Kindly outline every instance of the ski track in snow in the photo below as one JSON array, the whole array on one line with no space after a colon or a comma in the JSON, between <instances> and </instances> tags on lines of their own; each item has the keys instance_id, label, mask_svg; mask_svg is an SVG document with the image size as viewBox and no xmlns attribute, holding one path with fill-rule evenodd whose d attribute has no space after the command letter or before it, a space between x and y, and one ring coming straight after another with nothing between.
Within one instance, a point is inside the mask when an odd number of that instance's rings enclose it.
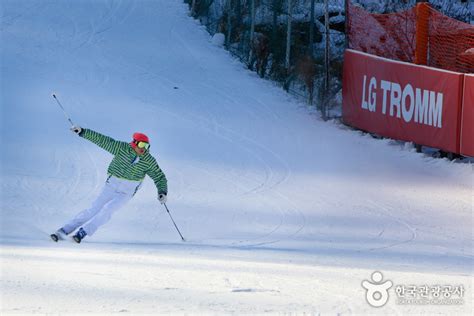
<instances>
[{"instance_id":1,"label":"ski track in snow","mask_svg":"<svg viewBox=\"0 0 474 316\"><path fill-rule=\"evenodd\" d=\"M194 122L205 123L204 129L206 129L216 137L238 146L249 152L263 164L265 169L265 178L262 183L254 187L238 194L242 196L249 194L262 194L276 187L287 180L291 175L291 171L288 165L278 154L266 147L263 143L259 143L248 137L242 135L238 132L224 126L218 122L218 119L208 112L206 116L200 116L186 113L187 121L192 125ZM288 211L276 206L281 218L280 223L267 233L255 238L236 241L229 244L251 247L275 243L283 239L268 239L271 235L280 230L285 223L284 217L296 215L302 219L302 223L294 232L290 232L287 237L294 236L304 228L304 215L293 208ZM232 97L210 85L205 83L199 83L201 87L209 89L215 94L228 101L232 104L238 105ZM275 176L274 168L268 158L268 155L275 158L285 171L283 176L279 180L274 180ZM182 45L191 55L195 59L198 66L200 65L199 58L194 55L180 35L175 32L171 28L170 33L175 35ZM152 80L158 78L162 79L158 74L145 69L137 65L128 64L138 69L138 72L142 71L152 76L147 80ZM209 170L204 171L210 174L217 177L221 180L232 183L235 186L245 189L235 181L223 178ZM252 117L260 116L265 117L260 112L251 108L242 108ZM266 112L271 114L273 118L280 118L269 107L258 101L259 104L263 105ZM188 91L184 88L180 89L192 97L192 92ZM150 105L149 109L153 112L156 111L154 107ZM277 198L288 198L278 193ZM183 113L180 113L179 119L183 120ZM173 85L177 83L165 79ZM168 112L169 115L176 115L172 112ZM260 241L266 237L267 241ZM276 124L281 123L280 119ZM264 153L259 155L259 151ZM221 104L228 104L224 102Z\"/></svg>"},{"instance_id":2,"label":"ski track in snow","mask_svg":"<svg viewBox=\"0 0 474 316\"><path fill-rule=\"evenodd\" d=\"M394 209L391 209L386 206L376 202L372 200L368 200L367 203L376 206L372 209L376 209L383 210L378 214L381 214L400 224L406 228L409 231L406 238L402 241L391 243L385 246L370 248L369 251L373 251L385 249L400 245L402 244L411 242L415 240L417 235L416 230L409 224L405 221L392 215ZM379 235L380 238L383 233L383 230Z\"/></svg>"},{"instance_id":3,"label":"ski track in snow","mask_svg":"<svg viewBox=\"0 0 474 316\"><path fill-rule=\"evenodd\" d=\"M266 178L259 186L255 187L241 195L263 193L276 187L287 180L291 175L291 171L286 161L273 151L266 147L263 143L259 143L245 136L244 140L258 149L262 149L267 155L259 155L255 149L252 151L254 155L265 164L266 174ZM288 211L284 211L278 206L278 211L280 212L282 219L278 225L270 232L257 238L242 240L231 243L231 245L260 246L275 243L282 239L271 239L266 241L254 242L258 239L268 238L274 233L278 231L285 223L284 219ZM232 135L225 139L232 143L241 137L237 131L228 128L218 123L217 119L213 118L213 132L216 137L222 137L222 130ZM268 154L276 159L283 166L284 172L284 176L277 180L273 180L275 173L271 163L268 163ZM209 84L201 83L201 86L212 90L217 95L221 96L221 99L228 100L232 104L237 104L233 97L220 90ZM259 101L256 101L264 107L265 112L270 114L274 120L276 125L284 123L277 114L275 110L271 110L269 106ZM302 225L286 237L292 237L304 228L304 216L294 208L290 210L290 215L296 215L302 218ZM199 66L199 59L192 53L192 49L188 47L182 37L171 29L170 33L174 34L179 40L181 44L193 57ZM251 117L267 117L263 115L251 107L242 109L250 112ZM277 198L288 198L278 192ZM251 241L255 243L246 244ZM246 144L247 148L252 147ZM223 104L228 104L224 102Z\"/></svg>"},{"instance_id":4,"label":"ski track in snow","mask_svg":"<svg viewBox=\"0 0 474 316\"><path fill-rule=\"evenodd\" d=\"M216 120L210 120L204 117L198 116L193 116L187 120L191 123L196 121L200 122L204 121L209 123L207 129L217 137L235 145L238 143L244 143L240 147L249 152L264 164L266 172L265 178L263 182L255 187L249 190L239 183L239 182L221 177L218 173L214 173L209 170L201 169L201 170L223 181L231 183L232 185L240 188L243 192L238 194L242 196L250 194L262 194L277 186L288 179L291 174L289 167L280 157L260 143L257 143L249 138L240 136L238 132L232 130L218 124ZM275 243L282 239L270 239L271 235L281 229L285 222L284 218L288 216L286 213L293 215L298 215L303 218L303 222L299 228L294 232L290 233L287 237L292 237L304 228L304 216L296 210L292 209L289 211L283 211L281 207L275 206L280 214L281 218L280 223L267 233L255 238L236 241L229 244L232 245L238 245L250 247L255 246L260 246ZM282 163L286 170L285 174L281 179L273 180L274 176L274 169L271 164L267 162L268 159L266 155L257 154L258 149L261 149L265 152L273 156ZM284 195L277 193L276 195L278 198L287 199ZM223 132L227 132L231 136L224 136ZM256 241L266 238L266 241ZM184 119L181 115L180 119ZM171 115L174 113L168 113Z\"/></svg>"}]
</instances>

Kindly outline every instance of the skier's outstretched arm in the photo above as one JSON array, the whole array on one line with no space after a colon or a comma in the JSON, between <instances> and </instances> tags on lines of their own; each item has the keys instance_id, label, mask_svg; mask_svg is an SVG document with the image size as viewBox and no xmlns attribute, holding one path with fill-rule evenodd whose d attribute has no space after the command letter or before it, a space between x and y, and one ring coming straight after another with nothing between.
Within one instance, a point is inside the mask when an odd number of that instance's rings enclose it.
<instances>
[{"instance_id":1,"label":"skier's outstretched arm","mask_svg":"<svg viewBox=\"0 0 474 316\"><path fill-rule=\"evenodd\" d=\"M124 144L124 142L118 141L108 136L99 133L89 129L88 129L75 126L70 129L80 136L92 142L107 151L115 155L119 152L120 147Z\"/></svg>"}]
</instances>

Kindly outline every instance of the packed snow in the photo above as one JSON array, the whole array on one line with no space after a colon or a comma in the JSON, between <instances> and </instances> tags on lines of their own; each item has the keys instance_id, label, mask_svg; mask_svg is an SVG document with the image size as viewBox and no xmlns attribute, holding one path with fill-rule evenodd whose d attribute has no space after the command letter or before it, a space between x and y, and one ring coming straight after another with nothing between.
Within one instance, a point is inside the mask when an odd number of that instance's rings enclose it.
<instances>
[{"instance_id":1,"label":"packed snow","mask_svg":"<svg viewBox=\"0 0 474 316\"><path fill-rule=\"evenodd\" d=\"M179 1L15 1L1 1L1 188L1 288L0 314L7 314L220 313L442 314L459 315L472 313L473 268L473 165L467 162L438 159L416 153L412 145L386 140L378 140L333 121L324 123L317 114L270 82L249 71L216 43L199 23L188 16L187 6ZM148 177L139 193L92 237L86 237L80 245L68 240L54 244L48 235L91 203L103 187L111 155L69 131L69 124L51 94L56 94L74 123L126 142L139 130L151 138L151 151L168 177L168 207L187 242L182 242L163 206L159 204L153 182ZM396 289L407 286L452 286L452 304L401 302ZM392 283L387 304L381 307L370 306L362 283L377 271Z\"/></svg>"}]
</instances>

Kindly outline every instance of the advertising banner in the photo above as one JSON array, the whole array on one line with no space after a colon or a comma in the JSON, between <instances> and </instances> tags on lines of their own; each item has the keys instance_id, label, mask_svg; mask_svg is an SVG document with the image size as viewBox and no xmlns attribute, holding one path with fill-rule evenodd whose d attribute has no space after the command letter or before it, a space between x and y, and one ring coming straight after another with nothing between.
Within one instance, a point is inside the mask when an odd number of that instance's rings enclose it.
<instances>
[{"instance_id":1,"label":"advertising banner","mask_svg":"<svg viewBox=\"0 0 474 316\"><path fill-rule=\"evenodd\" d=\"M460 147L460 126L463 80L463 74L391 60L352 50L346 50L345 55L343 77L343 120L345 124L382 136L441 149L450 152L459 153Z\"/></svg>"}]
</instances>

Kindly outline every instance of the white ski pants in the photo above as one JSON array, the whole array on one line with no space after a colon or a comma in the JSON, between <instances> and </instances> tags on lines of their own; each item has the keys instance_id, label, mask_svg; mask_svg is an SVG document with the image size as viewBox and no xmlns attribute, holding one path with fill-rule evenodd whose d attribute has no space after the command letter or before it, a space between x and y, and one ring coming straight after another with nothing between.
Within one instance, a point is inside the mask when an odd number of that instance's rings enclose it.
<instances>
[{"instance_id":1,"label":"white ski pants","mask_svg":"<svg viewBox=\"0 0 474 316\"><path fill-rule=\"evenodd\" d=\"M84 210L75 216L73 219L63 226L64 231L69 234L81 226L86 231L87 235L92 236L97 230L101 226L108 222L115 211L116 211L126 204L135 194L141 185L141 182L125 180L110 176L107 180L101 192L90 208Z\"/></svg>"}]
</instances>

